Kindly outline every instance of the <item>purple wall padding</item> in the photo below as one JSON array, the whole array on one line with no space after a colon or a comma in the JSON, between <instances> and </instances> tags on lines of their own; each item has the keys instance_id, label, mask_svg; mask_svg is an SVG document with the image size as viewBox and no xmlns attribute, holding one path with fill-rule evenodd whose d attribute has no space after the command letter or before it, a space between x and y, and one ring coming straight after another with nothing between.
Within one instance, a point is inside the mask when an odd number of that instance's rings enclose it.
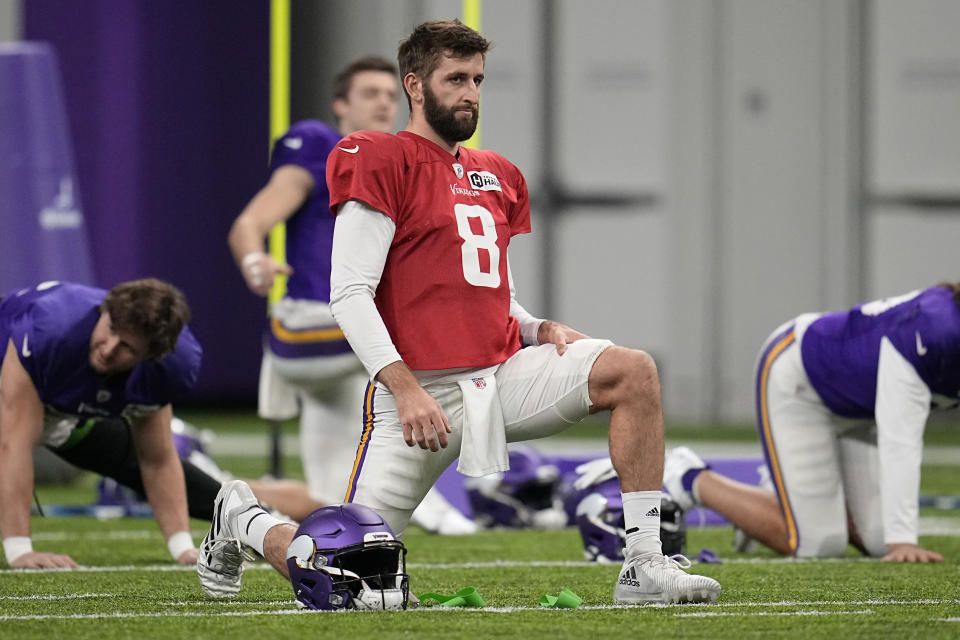
<instances>
[{"instance_id":1,"label":"purple wall padding","mask_svg":"<svg viewBox=\"0 0 960 640\"><path fill-rule=\"evenodd\" d=\"M57 58L53 48L44 42L0 43L0 196L0 296L17 287L48 280L67 279L86 284L94 282L83 211L73 164L73 151Z\"/></svg>"},{"instance_id":2,"label":"purple wall padding","mask_svg":"<svg viewBox=\"0 0 960 640\"><path fill-rule=\"evenodd\" d=\"M248 293L230 258L225 237L234 218L267 178L269 31L269 3L265 0L228 0L133 2L126 0L87 0L81 3L56 0L32 0L23 4L25 38L50 42L60 55L68 117L74 134L79 190L83 194L96 284L107 287L124 280L148 276L165 278L184 290L195 313L191 325L205 351L200 383L191 400L196 402L255 401L265 302Z\"/></svg>"}]
</instances>

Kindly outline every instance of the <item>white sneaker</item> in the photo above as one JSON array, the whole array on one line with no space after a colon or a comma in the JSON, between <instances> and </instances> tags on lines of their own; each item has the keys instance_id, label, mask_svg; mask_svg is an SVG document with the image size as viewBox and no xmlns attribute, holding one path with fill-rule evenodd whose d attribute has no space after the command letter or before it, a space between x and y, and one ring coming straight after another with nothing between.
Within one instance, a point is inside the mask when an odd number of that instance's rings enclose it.
<instances>
[{"instance_id":1,"label":"white sneaker","mask_svg":"<svg viewBox=\"0 0 960 640\"><path fill-rule=\"evenodd\" d=\"M215 500L212 524L201 544L197 562L198 577L204 590L210 597L219 598L231 597L237 594L240 590L244 559L251 557L243 552L238 533L238 516L245 511L259 506L249 486L241 480L234 480L223 484Z\"/></svg>"},{"instance_id":2,"label":"white sneaker","mask_svg":"<svg viewBox=\"0 0 960 640\"><path fill-rule=\"evenodd\" d=\"M684 489L682 480L684 475L692 469L705 469L709 467L689 447L677 447L668 451L666 455L663 478L663 485L672 498L685 512L698 505L692 490L688 491Z\"/></svg>"},{"instance_id":3,"label":"white sneaker","mask_svg":"<svg viewBox=\"0 0 960 640\"><path fill-rule=\"evenodd\" d=\"M476 524L465 516L444 498L442 494L435 488L431 488L411 516L411 522L429 532L444 535L469 535L477 532L478 528Z\"/></svg>"},{"instance_id":4,"label":"white sneaker","mask_svg":"<svg viewBox=\"0 0 960 640\"><path fill-rule=\"evenodd\" d=\"M630 557L625 560L614 591L614 603L619 604L634 604L652 602L675 603L707 603L715 601L721 592L721 586L717 581L706 576L690 574L683 571L691 566L690 560L680 554L670 557L657 554L646 554Z\"/></svg>"}]
</instances>

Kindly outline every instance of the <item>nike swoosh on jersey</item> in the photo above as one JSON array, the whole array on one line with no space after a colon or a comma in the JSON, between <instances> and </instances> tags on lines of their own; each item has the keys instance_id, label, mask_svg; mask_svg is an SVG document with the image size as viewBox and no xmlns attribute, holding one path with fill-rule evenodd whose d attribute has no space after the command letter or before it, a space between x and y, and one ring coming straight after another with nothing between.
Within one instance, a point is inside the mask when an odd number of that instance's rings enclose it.
<instances>
[{"instance_id":1,"label":"nike swoosh on jersey","mask_svg":"<svg viewBox=\"0 0 960 640\"><path fill-rule=\"evenodd\" d=\"M25 334L21 350L22 355L24 358L28 358L32 355L32 351L28 348L28 336L29 335Z\"/></svg>"},{"instance_id":2,"label":"nike swoosh on jersey","mask_svg":"<svg viewBox=\"0 0 960 640\"><path fill-rule=\"evenodd\" d=\"M301 149L303 143L302 138L296 137L294 138L290 138L284 139L283 144L289 148L295 150Z\"/></svg>"},{"instance_id":3,"label":"nike swoosh on jersey","mask_svg":"<svg viewBox=\"0 0 960 640\"><path fill-rule=\"evenodd\" d=\"M919 356L924 356L928 351L927 347L923 345L919 331L916 331L915 334L916 340L916 344L917 352Z\"/></svg>"},{"instance_id":4,"label":"nike swoosh on jersey","mask_svg":"<svg viewBox=\"0 0 960 640\"><path fill-rule=\"evenodd\" d=\"M359 149L359 145L357 145L351 148L338 147L338 149L351 154L355 154L358 153Z\"/></svg>"}]
</instances>

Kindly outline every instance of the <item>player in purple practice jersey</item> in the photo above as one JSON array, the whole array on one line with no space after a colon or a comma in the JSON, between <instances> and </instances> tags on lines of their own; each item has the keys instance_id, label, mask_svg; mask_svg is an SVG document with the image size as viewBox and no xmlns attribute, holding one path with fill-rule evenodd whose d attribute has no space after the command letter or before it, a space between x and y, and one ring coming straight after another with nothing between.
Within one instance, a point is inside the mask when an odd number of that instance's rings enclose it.
<instances>
[{"instance_id":1,"label":"player in purple practice jersey","mask_svg":"<svg viewBox=\"0 0 960 640\"><path fill-rule=\"evenodd\" d=\"M186 325L191 312L180 290L153 278L119 284L109 291L71 283L49 282L13 292L0 299L0 342L5 350L0 371L0 530L8 563L15 567L53 568L77 566L68 555L32 551L29 516L33 478L32 448L40 443L70 463L109 477L147 496L172 556L181 564L192 564L198 556L189 533L187 482L192 486L189 514L210 520L212 510L209 505L220 484L188 463L180 464L170 432L171 403L192 387L197 379L202 350Z\"/></svg>"},{"instance_id":2,"label":"player in purple practice jersey","mask_svg":"<svg viewBox=\"0 0 960 640\"><path fill-rule=\"evenodd\" d=\"M918 547L918 501L923 435L930 408L955 408L960 396L960 285L945 284L895 297L866 303L844 312L802 315L777 329L762 347L756 375L756 397L759 435L764 448L773 491L741 484L708 470L690 449L681 448L669 453L664 483L686 508L701 503L722 513L749 536L783 554L805 557L841 556L849 542L865 553L890 561L913 562L943 561L940 554Z\"/></svg>"},{"instance_id":3,"label":"player in purple practice jersey","mask_svg":"<svg viewBox=\"0 0 960 640\"><path fill-rule=\"evenodd\" d=\"M327 156L344 135L362 130L393 131L397 108L398 83L396 66L383 58L368 57L355 60L338 75L334 88L333 110L338 122L337 130L315 119L295 123L275 144L270 164L271 177L236 219L228 239L233 256L251 292L266 296L279 273L289 275L285 297L272 306L260 377L259 413L263 418L281 420L300 415L300 449L308 490L283 497L283 492L274 492L272 504L298 521L323 504L344 501L348 478L362 430L362 412L367 375L329 311L331 255L335 217L330 212L326 173ZM431 492L426 507L418 512L418 524L447 533L472 533L476 528L437 493ZM281 264L263 250L266 237L275 225L286 222L286 264Z\"/></svg>"}]
</instances>

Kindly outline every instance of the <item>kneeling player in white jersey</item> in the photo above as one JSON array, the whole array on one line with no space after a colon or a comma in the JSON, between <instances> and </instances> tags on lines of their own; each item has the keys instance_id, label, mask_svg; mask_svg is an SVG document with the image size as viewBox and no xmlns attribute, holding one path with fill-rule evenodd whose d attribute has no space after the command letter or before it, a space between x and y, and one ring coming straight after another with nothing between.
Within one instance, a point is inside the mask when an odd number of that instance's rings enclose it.
<instances>
[{"instance_id":1,"label":"kneeling player in white jersey","mask_svg":"<svg viewBox=\"0 0 960 640\"><path fill-rule=\"evenodd\" d=\"M459 471L474 476L507 469L507 442L542 437L558 432L595 411L610 410L610 455L620 477L627 531L625 561L612 594L615 603L708 602L719 597L720 585L709 577L685 573L676 559L663 556L659 536L663 446L663 424L657 368L648 354L590 338L564 325L531 317L515 299L506 257L511 236L531 231L526 182L518 169L498 154L459 146L475 132L488 40L458 21L435 21L420 25L400 46L398 58L411 112L407 129L396 136L366 131L345 137L329 155L327 173L332 208L337 214L332 257L331 309L374 382L367 389L365 428L351 478L348 500L372 507L401 536L412 512L446 466L459 455ZM291 527L269 521L242 486L225 486L218 501L221 525L212 528L200 552L199 575L208 593L225 595L239 589L239 543L253 545L283 572L284 549L294 535Z\"/></svg>"},{"instance_id":2,"label":"kneeling player in white jersey","mask_svg":"<svg viewBox=\"0 0 960 640\"><path fill-rule=\"evenodd\" d=\"M756 374L756 405L759 430L774 492L742 484L711 471L691 450L682 447L668 454L664 485L686 509L699 503L722 513L748 536L785 555L825 557L842 555L849 542L867 554L890 561L913 562L942 561L941 554L918 547L918 502L923 435L930 408L955 408L960 394L960 285L947 284L861 305L844 312L802 315L778 328L762 347Z\"/></svg>"}]
</instances>

